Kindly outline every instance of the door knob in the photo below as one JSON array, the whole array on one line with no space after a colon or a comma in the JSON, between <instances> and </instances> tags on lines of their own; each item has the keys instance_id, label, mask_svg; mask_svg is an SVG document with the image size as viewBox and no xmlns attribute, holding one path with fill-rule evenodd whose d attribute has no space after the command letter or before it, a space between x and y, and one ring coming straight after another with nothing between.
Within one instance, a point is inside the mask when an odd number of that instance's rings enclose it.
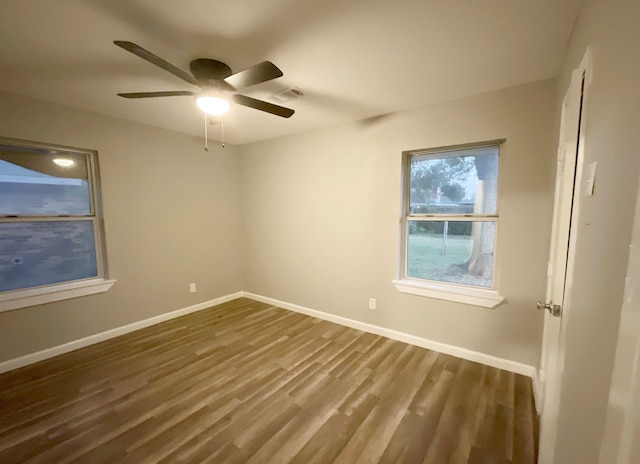
<instances>
[{"instance_id":1,"label":"door knob","mask_svg":"<svg viewBox=\"0 0 640 464\"><path fill-rule=\"evenodd\" d=\"M560 317L562 312L562 309L560 305L555 305L551 303L536 302L536 306L538 310L540 310L547 309L552 316L556 317Z\"/></svg>"}]
</instances>

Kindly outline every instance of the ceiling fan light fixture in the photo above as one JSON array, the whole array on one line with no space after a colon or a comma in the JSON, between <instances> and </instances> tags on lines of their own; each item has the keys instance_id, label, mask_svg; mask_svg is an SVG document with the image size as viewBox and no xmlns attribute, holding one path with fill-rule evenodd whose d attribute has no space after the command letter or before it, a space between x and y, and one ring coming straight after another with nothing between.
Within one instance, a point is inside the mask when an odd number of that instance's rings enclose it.
<instances>
[{"instance_id":1,"label":"ceiling fan light fixture","mask_svg":"<svg viewBox=\"0 0 640 464\"><path fill-rule=\"evenodd\" d=\"M196 103L199 108L204 112L210 115L216 116L220 116L225 114L229 110L230 106L228 101L220 97L208 95L201 95L196 98Z\"/></svg>"}]
</instances>

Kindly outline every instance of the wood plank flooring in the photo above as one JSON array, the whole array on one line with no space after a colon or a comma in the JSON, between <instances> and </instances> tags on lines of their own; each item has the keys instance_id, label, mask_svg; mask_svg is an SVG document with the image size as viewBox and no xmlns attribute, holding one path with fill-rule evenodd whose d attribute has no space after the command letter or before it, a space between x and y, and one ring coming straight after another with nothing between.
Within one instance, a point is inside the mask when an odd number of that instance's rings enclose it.
<instances>
[{"instance_id":1,"label":"wood plank flooring","mask_svg":"<svg viewBox=\"0 0 640 464\"><path fill-rule=\"evenodd\" d=\"M358 464L363 463L458 463L481 464L535 463L537 428L533 408L531 385L528 378L245 299L240 299L0 375L0 463L13 463L276 463Z\"/></svg>"}]
</instances>

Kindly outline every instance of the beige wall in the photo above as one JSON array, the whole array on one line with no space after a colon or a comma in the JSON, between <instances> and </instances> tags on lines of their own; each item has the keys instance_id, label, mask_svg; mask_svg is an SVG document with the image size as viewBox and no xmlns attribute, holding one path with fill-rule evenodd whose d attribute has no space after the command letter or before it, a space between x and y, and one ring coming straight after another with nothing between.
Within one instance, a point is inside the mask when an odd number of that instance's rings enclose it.
<instances>
[{"instance_id":1,"label":"beige wall","mask_svg":"<svg viewBox=\"0 0 640 464\"><path fill-rule=\"evenodd\" d=\"M544 292L553 185L552 166L556 151L552 140L555 82L546 81L350 124L241 147L213 148L206 154L200 139L25 98L0 94L0 135L95 149L100 153L110 269L118 284L104 294L0 313L0 360L6 360L243 289L248 291L530 365L538 363L542 320L534 305ZM499 288L508 303L493 310L398 293L390 282L397 274L399 233L401 152L405 150L495 139L506 138L500 166ZM368 297L378 298L378 310L367 310ZM189 281L199 284L196 295L187 292Z\"/></svg>"},{"instance_id":2,"label":"beige wall","mask_svg":"<svg viewBox=\"0 0 640 464\"><path fill-rule=\"evenodd\" d=\"M568 316L563 322L566 328L566 352L556 448L556 463L597 463L603 431L627 265L640 158L638 154L638 124L640 120L640 93L637 86L640 81L640 3L629 1L609 1L589 0L585 4L575 28L559 79L559 99L568 85L571 70L577 67L588 45L593 53L593 78L588 105L586 125L585 163L597 162L595 196L581 199L581 219L577 227L575 284L570 296L572 304Z\"/></svg>"},{"instance_id":3,"label":"beige wall","mask_svg":"<svg viewBox=\"0 0 640 464\"><path fill-rule=\"evenodd\" d=\"M620 319L614 366L608 402L607 416L599 463L604 464L629 464L640 463L640 295L640 189L638 189L635 214L624 296Z\"/></svg>"},{"instance_id":4,"label":"beige wall","mask_svg":"<svg viewBox=\"0 0 640 464\"><path fill-rule=\"evenodd\" d=\"M538 365L543 315L535 310L535 301L544 297L552 204L555 145L553 138L555 84L550 80L474 97L242 147L242 169L244 226L244 287L247 291L526 364ZM390 281L397 277L399 238L401 151L488 140L506 138L500 163L498 252L500 262L499 289L509 302L495 310L398 293ZM378 299L378 310L366 309L369 296Z\"/></svg>"},{"instance_id":5,"label":"beige wall","mask_svg":"<svg viewBox=\"0 0 640 464\"><path fill-rule=\"evenodd\" d=\"M48 143L74 146L98 150L103 186L103 197L110 272L117 282L108 293L0 313L0 361L6 360L241 290L239 161L237 148L229 145L224 149L212 144L209 152L204 152L202 139L25 98L0 93L0 135ZM198 290L194 295L188 292L189 282L196 282Z\"/></svg>"}]
</instances>

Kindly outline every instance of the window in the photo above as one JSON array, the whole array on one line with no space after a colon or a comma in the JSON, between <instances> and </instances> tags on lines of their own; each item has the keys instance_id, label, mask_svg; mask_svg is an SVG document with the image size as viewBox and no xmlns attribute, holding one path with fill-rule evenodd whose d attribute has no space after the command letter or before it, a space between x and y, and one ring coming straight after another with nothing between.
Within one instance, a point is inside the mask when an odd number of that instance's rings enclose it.
<instances>
[{"instance_id":1,"label":"window","mask_svg":"<svg viewBox=\"0 0 640 464\"><path fill-rule=\"evenodd\" d=\"M404 153L403 175L404 179L402 234L402 253L400 279L394 282L400 291L492 307L502 301L495 290L495 250L498 219L498 170L500 144L504 141L496 141L487 143L408 152Z\"/></svg>"},{"instance_id":2,"label":"window","mask_svg":"<svg viewBox=\"0 0 640 464\"><path fill-rule=\"evenodd\" d=\"M114 282L106 280L106 261L99 198L97 167L97 154L91 151L51 146L0 138L0 311L104 291Z\"/></svg>"}]
</instances>

